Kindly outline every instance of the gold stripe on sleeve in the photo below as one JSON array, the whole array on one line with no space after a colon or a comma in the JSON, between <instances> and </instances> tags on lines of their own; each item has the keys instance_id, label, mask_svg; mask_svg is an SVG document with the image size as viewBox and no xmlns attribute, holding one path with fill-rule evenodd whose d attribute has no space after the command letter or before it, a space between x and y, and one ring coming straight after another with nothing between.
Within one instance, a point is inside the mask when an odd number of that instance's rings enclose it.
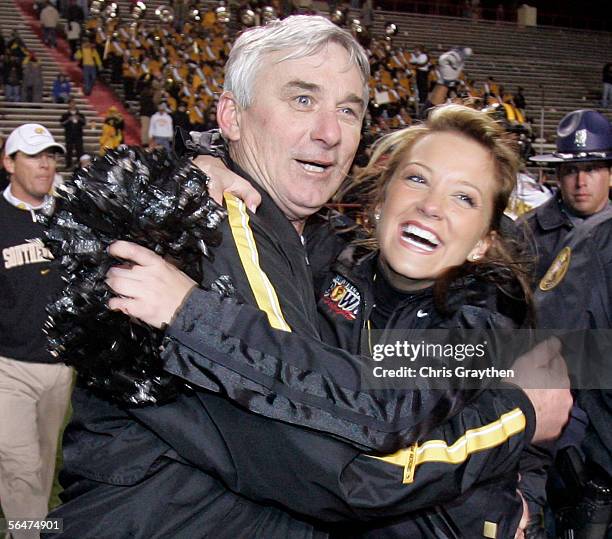
<instances>
[{"instance_id":1,"label":"gold stripe on sleeve","mask_svg":"<svg viewBox=\"0 0 612 539\"><path fill-rule=\"evenodd\" d=\"M421 445L417 442L409 448L400 450L393 454L382 457L373 457L404 468L404 474L403 483L413 483L415 470L419 465L429 462L439 462L451 464L460 464L466 461L471 454L498 446L505 442L512 436L525 430L526 422L525 416L518 407L502 415L495 421L481 427L468 430L450 446L443 440L428 440Z\"/></svg>"}]
</instances>

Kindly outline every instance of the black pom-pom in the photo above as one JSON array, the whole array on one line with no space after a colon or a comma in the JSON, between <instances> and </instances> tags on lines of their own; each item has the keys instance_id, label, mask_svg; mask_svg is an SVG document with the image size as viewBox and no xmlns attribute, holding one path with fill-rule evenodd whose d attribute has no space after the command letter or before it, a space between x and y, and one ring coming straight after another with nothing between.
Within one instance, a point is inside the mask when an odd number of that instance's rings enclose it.
<instances>
[{"instance_id":1,"label":"black pom-pom","mask_svg":"<svg viewBox=\"0 0 612 539\"><path fill-rule=\"evenodd\" d=\"M226 211L209 197L207 187L209 178L187 159L177 162L163 150L148 151L138 148L123 146L93 161L89 169L79 169L59 190L58 195L38 217L46 225L45 244L60 262L65 286L60 296L47 307L49 318L45 327L52 354L77 370L79 382L105 398L130 406L164 402L173 398L181 385L179 381L162 370L160 356L163 333L122 314L109 311L106 304L113 295L104 282L106 273L111 266L123 263L108 254L108 245L119 239L135 242L171 260L195 281L201 282L201 256L212 256L209 248L220 244L221 236L218 227Z\"/></svg>"}]
</instances>

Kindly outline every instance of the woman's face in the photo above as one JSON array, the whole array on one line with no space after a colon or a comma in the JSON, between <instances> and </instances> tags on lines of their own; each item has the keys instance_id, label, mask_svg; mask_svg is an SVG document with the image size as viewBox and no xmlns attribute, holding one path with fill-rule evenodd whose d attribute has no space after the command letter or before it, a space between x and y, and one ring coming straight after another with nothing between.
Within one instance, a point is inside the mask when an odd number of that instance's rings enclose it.
<instances>
[{"instance_id":1,"label":"woman's face","mask_svg":"<svg viewBox=\"0 0 612 539\"><path fill-rule=\"evenodd\" d=\"M376 209L380 215L377 228L377 236L384 268L393 285L402 290L416 290L426 287L447 268L462 264L466 259L482 258L489 244L488 232L492 215L496 183L493 157L487 149L466 136L451 132L428 134L416 142L397 168L386 189L383 203Z\"/></svg>"}]
</instances>

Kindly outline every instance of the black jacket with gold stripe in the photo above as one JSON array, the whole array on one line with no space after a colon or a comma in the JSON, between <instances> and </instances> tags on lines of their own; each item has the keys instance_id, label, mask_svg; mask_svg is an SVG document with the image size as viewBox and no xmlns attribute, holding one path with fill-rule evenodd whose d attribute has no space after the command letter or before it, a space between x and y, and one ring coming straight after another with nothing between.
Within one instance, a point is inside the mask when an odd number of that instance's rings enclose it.
<instances>
[{"instance_id":1,"label":"black jacket with gold stripe","mask_svg":"<svg viewBox=\"0 0 612 539\"><path fill-rule=\"evenodd\" d=\"M246 537L315 539L329 536L325 525L308 517L308 512L298 507L292 512L265 501L255 503L231 491L205 466L199 466L205 459L204 447L223 460L220 469L229 470L233 467L233 454L227 450L229 439L247 440L254 432L265 433L268 428L270 443L289 438L291 434L278 435L278 430L302 431L296 427L271 421L246 411L221 396L205 391L187 391L171 403L139 409L126 409L97 396L84 387L76 386L73 396L73 416L64 435L64 464L61 476L63 504L50 514L64 520L64 531L58 537L75 538L184 538L210 537L231 539ZM267 312L276 328L291 328L303 335L316 334L318 324L312 279L300 237L269 196L262 192L263 201L256 215L247 214L244 204L232 198L227 199L228 218L223 224L223 244L215 253L214 262L204 261L207 286L220 275L229 275L238 295ZM273 467L275 448L262 454L268 469Z\"/></svg>"},{"instance_id":2,"label":"black jacket with gold stripe","mask_svg":"<svg viewBox=\"0 0 612 539\"><path fill-rule=\"evenodd\" d=\"M384 520L373 525L370 532L377 537L409 536L476 537L505 537L513 534L520 517L520 505L515 493L519 454L531 435L535 423L532 407L526 396L517 388L483 392L442 425L432 426L414 442L415 434L443 398L444 392L366 391L360 388L360 374L365 359L354 354L360 350L361 317L335 324L348 351L339 350L295 332L273 330L269 315L230 300L223 300L204 290L194 290L170 329L164 354L167 369L195 385L223 393L249 409L263 415L329 433L344 442L304 429L284 430L279 422L268 422L265 431L236 431L232 425L221 427L233 466L228 469L227 457L205 447L201 452L199 465L220 474L230 487L254 499L272 501L322 520L372 520L388 518L400 519L392 525ZM447 327L493 327L508 321L486 309L471 305L447 321ZM399 329L442 323L432 308L427 325L417 315L426 304L422 296L412 309L404 309L405 316L395 320ZM447 508L399 518L403 514L433 507L452 500ZM473 509L484 504L490 508L486 517ZM339 535L346 536L361 527L343 527ZM487 502L493 494L497 500L494 508ZM361 448L361 452L345 444L345 440ZM364 279L359 288L368 287Z\"/></svg>"}]
</instances>

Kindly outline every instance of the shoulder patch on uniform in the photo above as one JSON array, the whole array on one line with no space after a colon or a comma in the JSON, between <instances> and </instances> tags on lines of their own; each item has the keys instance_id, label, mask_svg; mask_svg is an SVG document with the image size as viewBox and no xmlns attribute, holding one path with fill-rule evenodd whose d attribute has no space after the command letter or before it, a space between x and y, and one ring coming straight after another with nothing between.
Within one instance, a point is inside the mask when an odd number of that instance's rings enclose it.
<instances>
[{"instance_id":1,"label":"shoulder patch on uniform","mask_svg":"<svg viewBox=\"0 0 612 539\"><path fill-rule=\"evenodd\" d=\"M357 288L349 281L340 275L336 275L323 295L323 302L334 312L349 320L355 320L358 314L361 302L361 296Z\"/></svg>"},{"instance_id":2,"label":"shoulder patch on uniform","mask_svg":"<svg viewBox=\"0 0 612 539\"><path fill-rule=\"evenodd\" d=\"M539 284L540 291L548 291L553 289L562 281L566 274L571 260L571 251L570 247L564 247L559 253L554 260Z\"/></svg>"}]
</instances>

